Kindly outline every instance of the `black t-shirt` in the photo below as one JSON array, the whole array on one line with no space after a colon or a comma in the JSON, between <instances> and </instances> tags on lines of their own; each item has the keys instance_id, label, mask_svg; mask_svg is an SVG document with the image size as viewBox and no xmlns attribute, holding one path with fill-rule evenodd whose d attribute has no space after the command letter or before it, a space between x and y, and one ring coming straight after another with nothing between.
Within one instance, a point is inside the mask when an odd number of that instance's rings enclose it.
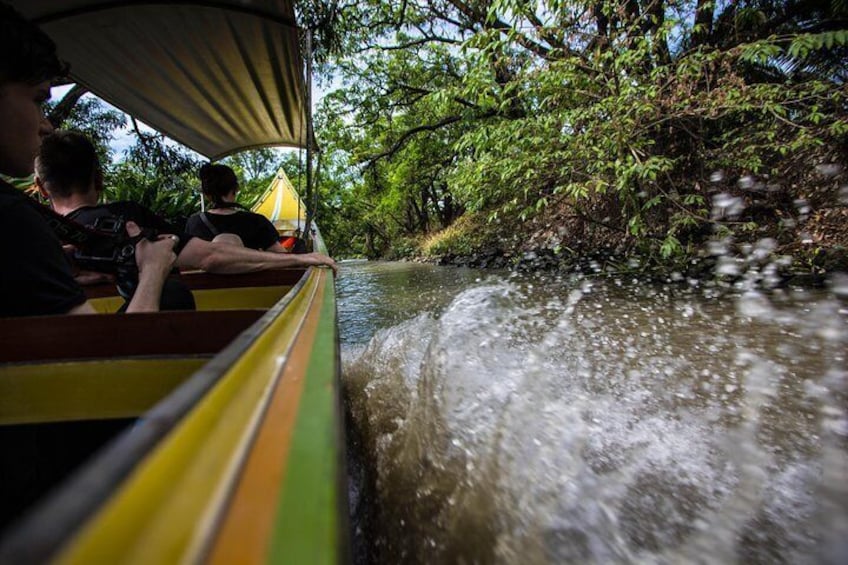
<instances>
[{"instance_id":1,"label":"black t-shirt","mask_svg":"<svg viewBox=\"0 0 848 565\"><path fill-rule=\"evenodd\" d=\"M246 248L264 250L278 241L278 233L273 224L265 217L259 214L243 210L239 210L232 214L221 214L205 213L206 217L219 233L229 233L239 235ZM190 234L210 242L217 234L213 233L201 218L201 213L196 213L187 220L186 231Z\"/></svg>"},{"instance_id":2,"label":"black t-shirt","mask_svg":"<svg viewBox=\"0 0 848 565\"><path fill-rule=\"evenodd\" d=\"M110 218L121 217L126 221L133 221L141 228L151 228L156 230L160 233L166 233L178 235L180 240L174 251L178 255L192 236L178 229L144 206L133 201L119 201L111 203L81 207L68 214L68 218L87 226L92 227L99 218Z\"/></svg>"},{"instance_id":3,"label":"black t-shirt","mask_svg":"<svg viewBox=\"0 0 848 565\"><path fill-rule=\"evenodd\" d=\"M70 264L63 251L59 239L52 231L45 220L27 201L27 197L18 190L4 182L0 181L0 316L18 316L63 314L86 301L86 296L74 279Z\"/></svg>"}]
</instances>

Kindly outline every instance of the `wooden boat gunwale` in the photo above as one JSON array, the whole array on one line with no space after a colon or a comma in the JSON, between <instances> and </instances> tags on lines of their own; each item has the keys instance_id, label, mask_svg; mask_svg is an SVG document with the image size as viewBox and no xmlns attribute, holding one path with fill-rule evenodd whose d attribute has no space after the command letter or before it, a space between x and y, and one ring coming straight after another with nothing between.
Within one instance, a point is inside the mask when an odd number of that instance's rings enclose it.
<instances>
[{"instance_id":1,"label":"wooden boat gunwale","mask_svg":"<svg viewBox=\"0 0 848 565\"><path fill-rule=\"evenodd\" d=\"M35 506L4 535L6 542L0 551L0 562L40 562L48 559L61 548L97 510L133 472L140 461L157 448L161 442L197 405L242 355L265 331L270 324L296 299L307 284L315 267L311 267L304 272L300 280L279 302L269 309L255 322L242 332L206 364L146 414L143 421L129 433L124 433L98 453L81 469L64 482L56 493Z\"/></svg>"}]
</instances>

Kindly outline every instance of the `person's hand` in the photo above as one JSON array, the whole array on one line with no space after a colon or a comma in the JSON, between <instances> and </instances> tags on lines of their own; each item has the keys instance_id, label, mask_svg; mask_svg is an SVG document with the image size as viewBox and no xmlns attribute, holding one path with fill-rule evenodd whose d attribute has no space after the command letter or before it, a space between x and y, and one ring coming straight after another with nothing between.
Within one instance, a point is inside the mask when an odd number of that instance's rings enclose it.
<instances>
[{"instance_id":1,"label":"person's hand","mask_svg":"<svg viewBox=\"0 0 848 565\"><path fill-rule=\"evenodd\" d=\"M180 239L174 234L162 234L154 241L144 238L137 243L135 249L135 257L139 272L152 271L165 274L170 271L176 259L174 248ZM142 232L139 226L129 220L126 225L127 233L133 238Z\"/></svg>"},{"instance_id":2,"label":"person's hand","mask_svg":"<svg viewBox=\"0 0 848 565\"><path fill-rule=\"evenodd\" d=\"M304 255L307 257L313 262L312 264L320 266L326 266L332 269L335 277L338 273L338 266L336 262L330 257L321 253L314 252Z\"/></svg>"}]
</instances>

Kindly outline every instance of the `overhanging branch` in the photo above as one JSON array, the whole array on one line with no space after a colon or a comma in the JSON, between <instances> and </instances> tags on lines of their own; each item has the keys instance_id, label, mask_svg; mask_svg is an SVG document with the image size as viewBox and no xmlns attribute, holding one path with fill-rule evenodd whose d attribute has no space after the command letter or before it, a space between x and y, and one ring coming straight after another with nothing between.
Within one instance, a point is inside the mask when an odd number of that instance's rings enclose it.
<instances>
[{"instance_id":1,"label":"overhanging branch","mask_svg":"<svg viewBox=\"0 0 848 565\"><path fill-rule=\"evenodd\" d=\"M393 155L397 152L413 137L421 132L437 130L462 120L464 116L450 116L435 123L422 125L408 130L401 135L390 148L368 159L365 164L366 169L372 167L379 160ZM493 110L480 115L479 118L491 117L496 114Z\"/></svg>"},{"instance_id":2,"label":"overhanging branch","mask_svg":"<svg viewBox=\"0 0 848 565\"><path fill-rule=\"evenodd\" d=\"M48 118L54 129L58 129L61 125L70 115L73 109L81 97L89 91L80 84L75 84L56 105L50 113Z\"/></svg>"}]
</instances>

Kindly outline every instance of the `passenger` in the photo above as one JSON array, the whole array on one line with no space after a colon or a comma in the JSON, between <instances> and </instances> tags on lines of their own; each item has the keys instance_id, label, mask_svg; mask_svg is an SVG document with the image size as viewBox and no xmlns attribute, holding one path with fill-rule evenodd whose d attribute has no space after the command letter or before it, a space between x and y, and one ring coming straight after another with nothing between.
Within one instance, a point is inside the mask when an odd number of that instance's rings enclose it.
<instances>
[{"instance_id":1,"label":"passenger","mask_svg":"<svg viewBox=\"0 0 848 565\"><path fill-rule=\"evenodd\" d=\"M206 163L199 170L202 193L210 203L210 210L192 215L187 221L186 232L196 237L209 241L239 245L253 249L263 250L281 253L288 252L279 242L278 232L272 223L264 216L251 212L236 202L236 194L239 188L236 176L232 169L226 165Z\"/></svg>"},{"instance_id":2,"label":"passenger","mask_svg":"<svg viewBox=\"0 0 848 565\"><path fill-rule=\"evenodd\" d=\"M64 199L73 199L75 194L91 192L101 194L103 186L103 177L95 147L82 135L69 132L57 131L44 138L35 162L36 174L36 184L44 197L47 193L45 187L49 186L52 193ZM163 222L142 206L129 201L108 207L81 207L66 217L86 226L102 228L95 223L100 218L112 221L119 216L125 219L130 219L137 225L155 228L158 233L176 233L180 231ZM160 310L194 310L196 306L191 290L179 280L179 272L173 270L165 282L160 301ZM133 294L132 280L123 280L119 276L118 289L123 298L128 298ZM183 234L175 239L174 253L178 255L190 237Z\"/></svg>"},{"instance_id":3,"label":"passenger","mask_svg":"<svg viewBox=\"0 0 848 565\"><path fill-rule=\"evenodd\" d=\"M0 177L0 316L16 316L95 313L76 280L69 262L56 235L28 197ZM0 127L0 174L13 178L27 177L33 173L33 160L38 151L42 138L53 131L41 108L50 95L51 81L66 74L67 68L57 58L55 44L40 30L7 5L0 4ZM173 249L175 242L166 234L155 241L141 240L135 247L135 259L140 272L138 288L127 310L131 312L158 310L160 293L166 277L175 259ZM139 233L138 226L129 225L130 236Z\"/></svg>"},{"instance_id":4,"label":"passenger","mask_svg":"<svg viewBox=\"0 0 848 565\"><path fill-rule=\"evenodd\" d=\"M170 231L172 227L147 208L137 203L122 201L98 205L102 190L102 175L97 175L93 182L85 182L87 171L100 169L96 154L90 141L80 133L65 131L57 131L44 139L36 161L36 182L42 194L50 200L54 210L80 223L91 225L97 218L105 216L121 216L126 220L131 220L143 228ZM292 267L327 266L336 271L336 263L329 257L319 253L298 254L270 253L233 245L220 245L186 234L180 234L181 246L178 250L176 265L184 269L201 269L207 272L221 274L233 274Z\"/></svg>"}]
</instances>

